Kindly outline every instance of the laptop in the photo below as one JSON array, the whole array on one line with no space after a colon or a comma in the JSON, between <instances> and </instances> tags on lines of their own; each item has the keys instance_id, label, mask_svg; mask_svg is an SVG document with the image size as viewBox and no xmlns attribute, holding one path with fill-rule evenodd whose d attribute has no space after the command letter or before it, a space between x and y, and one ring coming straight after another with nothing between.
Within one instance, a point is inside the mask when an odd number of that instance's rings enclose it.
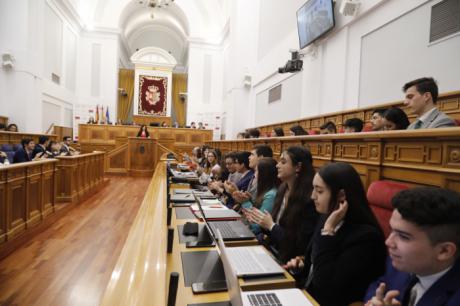
<instances>
[{"instance_id":1,"label":"laptop","mask_svg":"<svg viewBox=\"0 0 460 306\"><path fill-rule=\"evenodd\" d=\"M203 219L207 219L207 221L217 221L232 220L236 220L241 219L241 215L236 212L233 210L229 209L203 210L201 206L203 205L202 201L204 201L197 197L196 196L197 203L201 211L197 212L196 212L192 210L197 216L198 218Z\"/></svg>"},{"instance_id":2,"label":"laptop","mask_svg":"<svg viewBox=\"0 0 460 306\"><path fill-rule=\"evenodd\" d=\"M233 221L209 221L205 212L204 211L200 201L198 199L198 206L203 217L206 227L209 231L211 236L216 237L216 233L219 228L224 240L225 241L251 240L256 238L253 232L243 222L239 220Z\"/></svg>"},{"instance_id":3,"label":"laptop","mask_svg":"<svg viewBox=\"0 0 460 306\"><path fill-rule=\"evenodd\" d=\"M239 287L237 275L234 271L233 267L230 261L231 256L228 252L231 248L226 248L224 244L220 231L217 231L217 244L220 255L222 261L230 299L231 306L261 306L259 305L268 306L314 306L298 288L288 289L266 290L260 291L251 291L241 292Z\"/></svg>"}]
</instances>

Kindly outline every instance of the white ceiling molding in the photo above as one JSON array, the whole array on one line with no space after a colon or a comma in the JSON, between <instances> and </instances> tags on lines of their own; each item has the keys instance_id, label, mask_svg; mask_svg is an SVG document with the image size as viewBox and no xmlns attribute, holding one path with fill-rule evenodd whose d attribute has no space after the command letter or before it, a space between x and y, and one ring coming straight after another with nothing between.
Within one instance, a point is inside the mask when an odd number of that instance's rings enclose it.
<instances>
[{"instance_id":1,"label":"white ceiling molding","mask_svg":"<svg viewBox=\"0 0 460 306\"><path fill-rule=\"evenodd\" d=\"M173 56L163 49L155 47L147 47L141 49L135 53L131 56L131 60L136 66L140 66L157 67L166 68L172 70L177 64L177 62Z\"/></svg>"}]
</instances>

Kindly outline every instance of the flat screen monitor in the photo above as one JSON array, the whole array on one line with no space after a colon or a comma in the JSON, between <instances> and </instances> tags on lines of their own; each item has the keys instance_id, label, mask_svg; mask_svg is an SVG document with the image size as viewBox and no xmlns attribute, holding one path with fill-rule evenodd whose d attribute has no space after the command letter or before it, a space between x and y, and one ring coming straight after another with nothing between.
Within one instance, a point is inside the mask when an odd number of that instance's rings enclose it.
<instances>
[{"instance_id":1,"label":"flat screen monitor","mask_svg":"<svg viewBox=\"0 0 460 306\"><path fill-rule=\"evenodd\" d=\"M297 12L297 20L300 48L301 50L312 43L332 29L335 25L333 6L333 0L308 0Z\"/></svg>"}]
</instances>

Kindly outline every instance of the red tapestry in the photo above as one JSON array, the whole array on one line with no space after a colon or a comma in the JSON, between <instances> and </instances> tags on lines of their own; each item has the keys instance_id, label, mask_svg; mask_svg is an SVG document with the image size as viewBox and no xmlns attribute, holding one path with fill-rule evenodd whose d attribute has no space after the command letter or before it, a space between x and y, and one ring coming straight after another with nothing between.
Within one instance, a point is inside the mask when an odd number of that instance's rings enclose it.
<instances>
[{"instance_id":1,"label":"red tapestry","mask_svg":"<svg viewBox=\"0 0 460 306\"><path fill-rule=\"evenodd\" d=\"M166 116L167 85L168 81L167 77L163 77L140 75L139 80L138 115L147 115Z\"/></svg>"}]
</instances>

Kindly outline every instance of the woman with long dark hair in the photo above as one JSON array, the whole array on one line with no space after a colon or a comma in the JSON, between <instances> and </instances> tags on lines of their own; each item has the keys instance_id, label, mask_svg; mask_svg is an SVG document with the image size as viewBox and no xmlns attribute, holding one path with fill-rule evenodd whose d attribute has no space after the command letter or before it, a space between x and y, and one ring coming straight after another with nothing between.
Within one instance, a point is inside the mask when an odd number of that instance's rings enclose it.
<instances>
[{"instance_id":1,"label":"woman with long dark hair","mask_svg":"<svg viewBox=\"0 0 460 306\"><path fill-rule=\"evenodd\" d=\"M384 242L384 235L368 205L366 194L359 175L351 165L341 162L329 164L321 168L314 177L312 197L316 208L321 217L311 243L307 249L304 257L297 257L288 262L286 269L300 269L307 290L320 305L335 306L347 305L362 300L369 284L379 276L383 274L386 254Z\"/></svg>"},{"instance_id":2,"label":"woman with long dark hair","mask_svg":"<svg viewBox=\"0 0 460 306\"><path fill-rule=\"evenodd\" d=\"M250 200L242 203L243 211L245 215L250 217L252 206L262 211L272 212L274 201L279 183L278 175L276 166L277 162L272 158L259 158L254 174L257 184L257 190L256 192L255 201ZM259 225L255 223L251 223L250 228L255 234L259 234L261 230Z\"/></svg>"},{"instance_id":3,"label":"woman with long dark hair","mask_svg":"<svg viewBox=\"0 0 460 306\"><path fill-rule=\"evenodd\" d=\"M290 128L290 132L291 136L297 136L308 135L308 132L304 130L302 126L298 125L295 125Z\"/></svg>"},{"instance_id":4,"label":"woman with long dark hair","mask_svg":"<svg viewBox=\"0 0 460 306\"><path fill-rule=\"evenodd\" d=\"M396 108L391 108L387 110L384 114L383 119L383 129L386 130L405 130L410 124L409 120L405 112L399 108L395 107Z\"/></svg>"},{"instance_id":5,"label":"woman with long dark hair","mask_svg":"<svg viewBox=\"0 0 460 306\"><path fill-rule=\"evenodd\" d=\"M281 261L285 262L289 259L304 253L307 246L314 231L318 217L311 199L312 186L312 182L315 171L312 164L312 157L310 151L303 147L299 146L292 146L282 153L280 160L277 165L278 177L282 183L279 188L275 199L272 213L264 212L254 207L251 211L250 221L259 225L268 237L268 245L274 253Z\"/></svg>"},{"instance_id":6,"label":"woman with long dark hair","mask_svg":"<svg viewBox=\"0 0 460 306\"><path fill-rule=\"evenodd\" d=\"M149 133L146 125L141 125L141 126L138 132L137 137L145 138L149 138Z\"/></svg>"}]
</instances>

